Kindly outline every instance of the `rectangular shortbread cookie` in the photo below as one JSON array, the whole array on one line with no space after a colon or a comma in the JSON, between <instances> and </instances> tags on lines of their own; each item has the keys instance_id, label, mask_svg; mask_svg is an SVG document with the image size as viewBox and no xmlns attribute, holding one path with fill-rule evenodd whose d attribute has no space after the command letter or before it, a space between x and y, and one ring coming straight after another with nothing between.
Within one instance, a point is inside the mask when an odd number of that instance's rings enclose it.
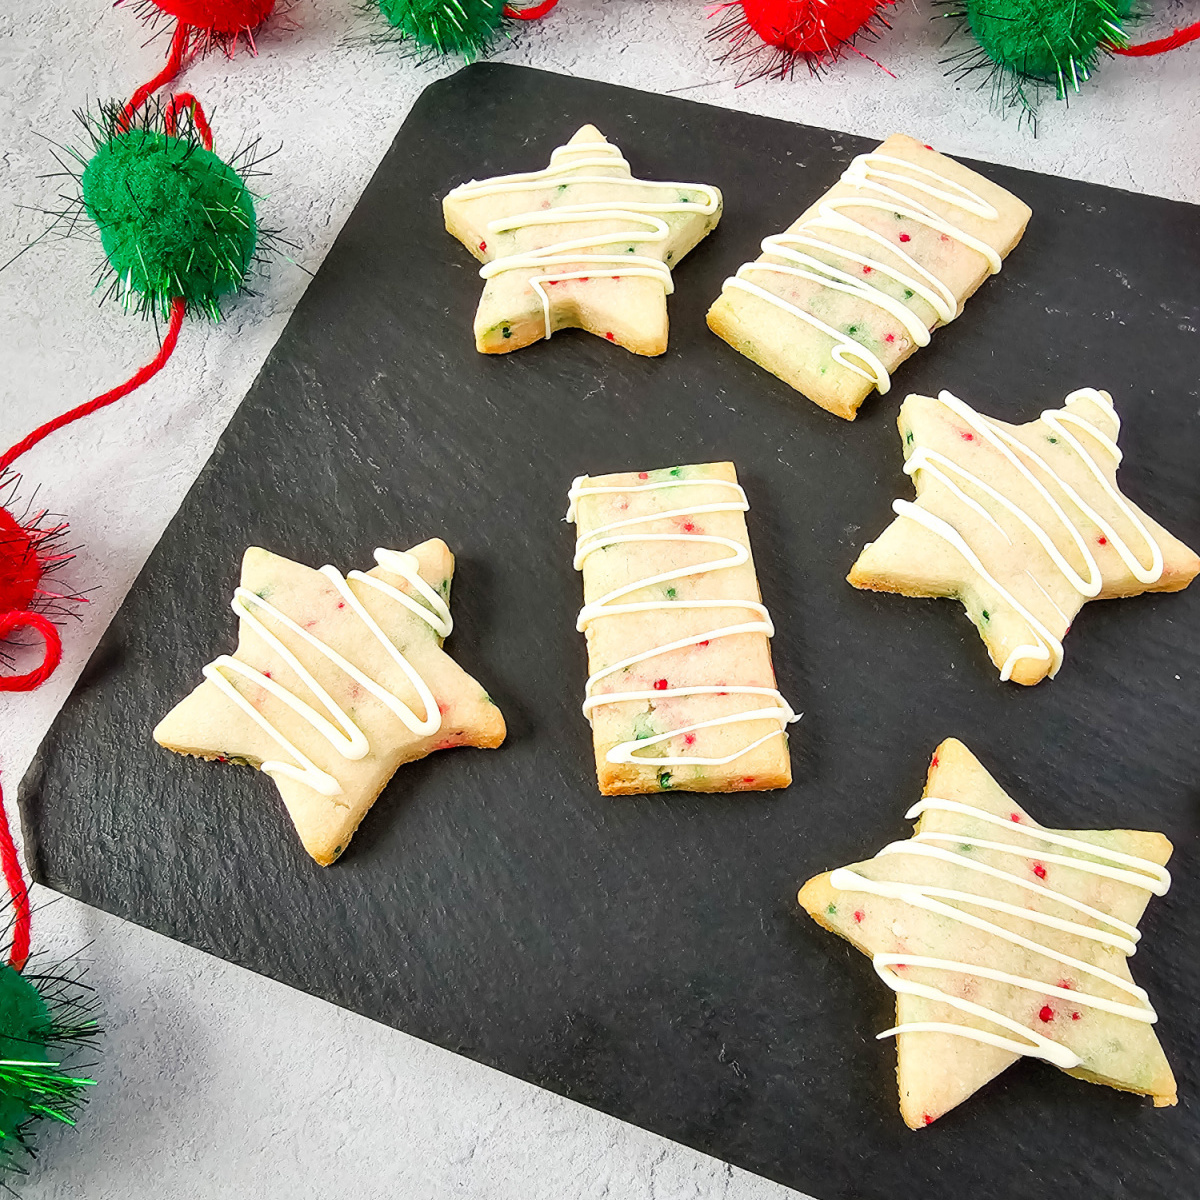
<instances>
[{"instance_id":1,"label":"rectangular shortbread cookie","mask_svg":"<svg viewBox=\"0 0 1200 1200\"><path fill-rule=\"evenodd\" d=\"M836 184L783 233L764 239L760 256L728 279L706 318L711 329L731 345L828 411L851 420L871 390L888 391L892 371L930 338L930 331L960 315L965 302L1019 242L1032 212L1029 207L1006 190L908 136L894 133L872 153L857 156Z\"/></svg>"},{"instance_id":2,"label":"rectangular shortbread cookie","mask_svg":"<svg viewBox=\"0 0 1200 1200\"><path fill-rule=\"evenodd\" d=\"M759 592L744 516L749 507L732 463L725 462L580 478L572 485L569 517L577 526L576 568L582 571L585 603L577 626L586 633L590 672L584 709L592 724L600 791L612 795L678 790L718 792L783 788L792 781L785 728L796 717L777 689L768 641L773 629Z\"/></svg>"}]
</instances>

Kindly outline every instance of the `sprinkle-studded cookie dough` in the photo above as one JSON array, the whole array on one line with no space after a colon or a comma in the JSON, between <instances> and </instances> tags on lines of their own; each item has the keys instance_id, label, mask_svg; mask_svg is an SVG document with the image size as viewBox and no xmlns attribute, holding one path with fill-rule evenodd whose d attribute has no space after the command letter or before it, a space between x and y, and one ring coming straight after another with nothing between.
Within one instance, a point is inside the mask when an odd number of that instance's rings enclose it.
<instances>
[{"instance_id":1,"label":"sprinkle-studded cookie dough","mask_svg":"<svg viewBox=\"0 0 1200 1200\"><path fill-rule=\"evenodd\" d=\"M874 858L818 876L804 885L798 901L816 921L871 957L879 978L896 993L896 1025L877 1037L897 1037L900 1108L903 1118L914 1129L929 1125L1023 1056L1040 1058L1079 1078L1151 1097L1157 1107L1176 1104L1176 1083L1153 1028L1157 1016L1145 990L1133 982L1127 962L1140 939L1137 923L1152 895L1165 895L1171 879L1164 868L1173 847L1163 835L1154 832L1045 829L1008 796L963 744L951 738L936 748L922 799L906 816L919 819L912 838L887 844Z\"/></svg>"},{"instance_id":2,"label":"sprinkle-studded cookie dough","mask_svg":"<svg viewBox=\"0 0 1200 1200\"><path fill-rule=\"evenodd\" d=\"M1002 678L1029 685L1056 674L1063 661L1062 639L1085 601L1183 589L1200 571L1198 556L1129 501L1117 486L1119 420L1108 392L1084 388L1070 394L1063 405L1023 425L1012 425L983 416L947 391L935 398L911 394L900 408L899 425L906 467L916 487L917 501L895 500L896 518L876 541L865 546L848 579L855 587L920 596L959 598L977 627Z\"/></svg>"},{"instance_id":3,"label":"sprinkle-studded cookie dough","mask_svg":"<svg viewBox=\"0 0 1200 1200\"><path fill-rule=\"evenodd\" d=\"M565 145L554 149L546 169L470 182L453 189L443 201L446 228L484 265L479 274L486 282L474 323L476 347L481 353L503 353L524 347L566 328L581 328L642 355L660 355L667 349L668 326L666 297L673 291L672 269L719 221L722 208L721 192L706 184L636 180L625 157L594 127L586 124Z\"/></svg>"},{"instance_id":4,"label":"sprinkle-studded cookie dough","mask_svg":"<svg viewBox=\"0 0 1200 1200\"><path fill-rule=\"evenodd\" d=\"M244 553L241 582L230 605L240 620L236 653L219 657L203 669L204 680L157 725L153 738L177 753L252 765L273 778L307 852L323 866L341 856L357 827L396 769L433 751L457 746L496 747L505 739L505 721L485 691L440 648L453 627L448 604L454 559L445 543L434 538L405 553L379 548L374 569L343 574L331 565L315 570L253 546Z\"/></svg>"},{"instance_id":5,"label":"sprinkle-studded cookie dough","mask_svg":"<svg viewBox=\"0 0 1200 1200\"><path fill-rule=\"evenodd\" d=\"M708 313L708 325L725 341L831 413L852 420L870 391L888 392L895 367L930 340L930 331L958 317L965 302L1020 241L1032 210L1003 188L908 136L893 134L873 152L855 157L838 182L787 230L763 240L759 258L740 267Z\"/></svg>"},{"instance_id":6,"label":"sprinkle-studded cookie dough","mask_svg":"<svg viewBox=\"0 0 1200 1200\"><path fill-rule=\"evenodd\" d=\"M768 641L775 631L759 591L744 518L749 506L731 463L714 463L576 479L571 489L569 518L578 526L574 566L583 573L585 601L577 627L586 633L590 668L584 710L592 725L599 786L604 795L676 790L717 792L782 788L792 780L785 728L797 718L777 688Z\"/></svg>"}]
</instances>

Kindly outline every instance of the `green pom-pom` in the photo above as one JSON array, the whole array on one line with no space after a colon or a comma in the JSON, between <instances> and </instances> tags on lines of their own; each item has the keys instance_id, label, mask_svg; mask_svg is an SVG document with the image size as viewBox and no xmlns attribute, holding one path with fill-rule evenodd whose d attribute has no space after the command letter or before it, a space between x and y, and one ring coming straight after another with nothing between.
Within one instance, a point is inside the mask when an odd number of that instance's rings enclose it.
<instances>
[{"instance_id":1,"label":"green pom-pom","mask_svg":"<svg viewBox=\"0 0 1200 1200\"><path fill-rule=\"evenodd\" d=\"M167 314L173 300L182 296L189 311L218 317L220 299L242 288L261 241L252 196L239 170L203 146L191 121L182 113L175 131L166 133L160 112L150 111L129 129L116 109L109 109L89 125L94 146L79 177L82 206L99 230L104 251L115 278L113 291L128 306L146 313Z\"/></svg>"},{"instance_id":2,"label":"green pom-pom","mask_svg":"<svg viewBox=\"0 0 1200 1200\"><path fill-rule=\"evenodd\" d=\"M394 31L395 40L414 44L423 50L437 55L456 54L471 62L490 49L503 23L505 0L377 0L378 8Z\"/></svg>"},{"instance_id":3,"label":"green pom-pom","mask_svg":"<svg viewBox=\"0 0 1200 1200\"><path fill-rule=\"evenodd\" d=\"M943 12L974 38L974 46L943 61L951 64L949 72L961 80L976 79L981 88L990 86L996 107L1016 107L1035 128L1037 105L1043 89L1050 87L1062 101L1089 79L1101 57L1130 44L1122 22L1135 16L1136 0L934 0Z\"/></svg>"},{"instance_id":4,"label":"green pom-pom","mask_svg":"<svg viewBox=\"0 0 1200 1200\"><path fill-rule=\"evenodd\" d=\"M1127 44L1127 37L1120 22L1132 12L1133 0L967 0L966 21L988 57L998 65L1027 78L1055 84L1060 93L1078 89L1079 81L1087 79L1103 46Z\"/></svg>"},{"instance_id":5,"label":"green pom-pom","mask_svg":"<svg viewBox=\"0 0 1200 1200\"><path fill-rule=\"evenodd\" d=\"M83 1101L83 1091L96 1081L62 1071L57 1048L87 1043L97 1032L91 1013L92 1001L80 999L78 978L61 974L32 980L8 965L0 966L0 1169L23 1171L25 1157L32 1152L30 1127L42 1118L73 1124L73 1113ZM38 990L36 982L44 984L44 993Z\"/></svg>"}]
</instances>

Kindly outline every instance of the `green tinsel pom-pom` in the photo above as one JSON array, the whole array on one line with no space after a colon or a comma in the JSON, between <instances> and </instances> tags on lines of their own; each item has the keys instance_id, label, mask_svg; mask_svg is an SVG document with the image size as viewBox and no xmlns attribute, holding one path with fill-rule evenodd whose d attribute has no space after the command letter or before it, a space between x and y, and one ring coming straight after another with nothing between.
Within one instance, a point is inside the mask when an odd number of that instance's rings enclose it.
<instances>
[{"instance_id":1,"label":"green tinsel pom-pom","mask_svg":"<svg viewBox=\"0 0 1200 1200\"><path fill-rule=\"evenodd\" d=\"M377 0L378 8L394 31L394 37L375 40L396 40L413 44L428 53L437 55L456 54L471 62L490 49L503 23L505 0Z\"/></svg>"},{"instance_id":2,"label":"green tinsel pom-pom","mask_svg":"<svg viewBox=\"0 0 1200 1200\"><path fill-rule=\"evenodd\" d=\"M0 966L0 1170L24 1171L26 1158L33 1152L31 1129L42 1118L74 1125L73 1114L83 1101L84 1090L96 1081L63 1071L60 1065L61 1052L92 1043L99 1030L91 1014L94 1004L76 975L59 973L30 979L10 966Z\"/></svg>"},{"instance_id":3,"label":"green tinsel pom-pom","mask_svg":"<svg viewBox=\"0 0 1200 1200\"><path fill-rule=\"evenodd\" d=\"M966 11L968 25L991 60L1028 78L1054 83L1061 91L1076 90L1079 81L1087 78L1104 44L1124 45L1128 40L1120 22L1131 13L1132 0L967 0Z\"/></svg>"},{"instance_id":4,"label":"green tinsel pom-pom","mask_svg":"<svg viewBox=\"0 0 1200 1200\"><path fill-rule=\"evenodd\" d=\"M107 293L145 315L166 315L175 299L182 296L189 312L218 318L221 299L242 289L263 245L264 234L257 222L253 198L245 180L251 166L253 145L228 162L203 146L200 134L187 111L177 114L169 133L162 109L150 105L129 123L115 104L102 110L98 117L82 117L92 139L91 154L69 151L82 168L76 205L97 226L112 278ZM74 229L80 213L62 213Z\"/></svg>"},{"instance_id":5,"label":"green tinsel pom-pom","mask_svg":"<svg viewBox=\"0 0 1200 1200\"><path fill-rule=\"evenodd\" d=\"M997 103L1018 107L1032 120L1041 88L1052 86L1059 100L1080 89L1080 84L1089 79L1098 61L1113 48L1122 48L1130 42L1122 23L1133 15L1137 0L937 0L945 10L941 15L955 19L975 40L974 47L945 60L952 64L950 73L962 79L983 77L981 86L991 85Z\"/></svg>"}]
</instances>

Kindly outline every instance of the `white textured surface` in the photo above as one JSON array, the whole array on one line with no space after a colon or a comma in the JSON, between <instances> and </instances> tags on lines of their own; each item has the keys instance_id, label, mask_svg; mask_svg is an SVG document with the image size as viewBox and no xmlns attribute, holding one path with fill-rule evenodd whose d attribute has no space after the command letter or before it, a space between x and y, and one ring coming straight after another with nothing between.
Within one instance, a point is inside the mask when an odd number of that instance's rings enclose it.
<instances>
[{"instance_id":1,"label":"white textured surface","mask_svg":"<svg viewBox=\"0 0 1200 1200\"><path fill-rule=\"evenodd\" d=\"M35 945L86 951L110 1029L93 1101L76 1133L50 1133L26 1196L126 1200L163 1196L486 1198L493 1200L768 1198L795 1194L89 909L40 891ZM837 67L823 80L765 81L734 91L731 70L713 62L701 0L564 0L554 14L522 31L503 59L879 137L897 128L959 153L1176 198L1199 199L1195 82L1200 46L1158 59L1113 61L1071 106L1045 105L1038 138L988 110L987 95L956 87L942 76L944 23L929 23L930 6L903 3L875 52L897 78L858 58ZM0 763L11 792L92 648L258 369L306 284L304 272L285 262L217 328L188 324L173 361L149 388L29 453L20 465L49 507L69 516L81 549L70 582L96 589L80 623L68 628L64 666L38 693L0 698ZM293 28L264 33L259 58L207 59L185 78L215 119L219 150L255 134L282 150L272 161L260 214L298 246L294 258L315 270L419 91L440 72L344 42L357 22L351 0L296 0ZM54 167L35 130L59 142L80 140L70 112L98 97L126 96L161 65L166 40L147 45L132 12L100 0L5 0L0 25L0 262L41 232L46 218L24 206L52 207L56 181L36 178ZM42 420L118 382L153 353L153 329L88 299L98 246L78 241L39 244L0 275L0 446L6 446ZM1157 35L1195 16L1184 0L1160 0L1143 36Z\"/></svg>"}]
</instances>

